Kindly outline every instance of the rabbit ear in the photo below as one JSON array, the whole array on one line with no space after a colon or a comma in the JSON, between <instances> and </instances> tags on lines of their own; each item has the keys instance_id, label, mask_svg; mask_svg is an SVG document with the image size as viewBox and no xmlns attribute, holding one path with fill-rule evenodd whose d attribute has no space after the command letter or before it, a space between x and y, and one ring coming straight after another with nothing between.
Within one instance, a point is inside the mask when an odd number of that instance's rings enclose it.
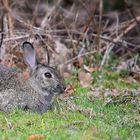
<instances>
[{"instance_id":1,"label":"rabbit ear","mask_svg":"<svg viewBox=\"0 0 140 140\"><path fill-rule=\"evenodd\" d=\"M28 42L24 42L22 46L24 57L25 60L27 64L30 68L34 68L32 67L36 66L37 63L36 58L36 53L34 49L32 44Z\"/></svg>"}]
</instances>

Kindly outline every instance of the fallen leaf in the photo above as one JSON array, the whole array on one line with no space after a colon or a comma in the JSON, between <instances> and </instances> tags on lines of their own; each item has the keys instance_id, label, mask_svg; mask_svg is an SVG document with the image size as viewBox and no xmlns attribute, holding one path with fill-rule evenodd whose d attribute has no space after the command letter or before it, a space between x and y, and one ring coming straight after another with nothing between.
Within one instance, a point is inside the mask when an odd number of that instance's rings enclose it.
<instances>
[{"instance_id":1,"label":"fallen leaf","mask_svg":"<svg viewBox=\"0 0 140 140\"><path fill-rule=\"evenodd\" d=\"M114 93L118 93L119 92L118 89L112 89L113 94Z\"/></svg>"},{"instance_id":2,"label":"fallen leaf","mask_svg":"<svg viewBox=\"0 0 140 140\"><path fill-rule=\"evenodd\" d=\"M25 80L29 79L30 75L28 70L24 71L22 74L22 78Z\"/></svg>"},{"instance_id":3,"label":"fallen leaf","mask_svg":"<svg viewBox=\"0 0 140 140\"><path fill-rule=\"evenodd\" d=\"M71 78L72 75L71 74L67 72L63 72L63 77L69 79L67 78ZM62 73L62 72L61 71L61 73Z\"/></svg>"},{"instance_id":4,"label":"fallen leaf","mask_svg":"<svg viewBox=\"0 0 140 140\"><path fill-rule=\"evenodd\" d=\"M127 84L136 83L137 81L131 76L126 77L128 78L121 79L122 82Z\"/></svg>"},{"instance_id":5,"label":"fallen leaf","mask_svg":"<svg viewBox=\"0 0 140 140\"><path fill-rule=\"evenodd\" d=\"M30 135L28 138L28 140L44 140L45 138L45 136L41 134L32 134L34 135Z\"/></svg>"},{"instance_id":6,"label":"fallen leaf","mask_svg":"<svg viewBox=\"0 0 140 140\"><path fill-rule=\"evenodd\" d=\"M89 73L83 72L79 72L78 76L79 82L80 80L80 85L83 87L89 87L92 83L93 79L91 74Z\"/></svg>"},{"instance_id":7,"label":"fallen leaf","mask_svg":"<svg viewBox=\"0 0 140 140\"><path fill-rule=\"evenodd\" d=\"M73 62L73 65L78 68L81 68L83 66L84 62L83 58L81 57L79 58Z\"/></svg>"},{"instance_id":8,"label":"fallen leaf","mask_svg":"<svg viewBox=\"0 0 140 140\"><path fill-rule=\"evenodd\" d=\"M60 42L59 40L55 40L55 53L53 53L51 59L52 57L51 62L53 64L62 64L67 61L68 61L69 57L70 59L70 55L71 51L68 49L67 48L65 44Z\"/></svg>"},{"instance_id":9,"label":"fallen leaf","mask_svg":"<svg viewBox=\"0 0 140 140\"><path fill-rule=\"evenodd\" d=\"M70 97L68 96L74 95L75 91L75 87L71 85L68 85L65 90L65 94L63 95L66 97Z\"/></svg>"},{"instance_id":10,"label":"fallen leaf","mask_svg":"<svg viewBox=\"0 0 140 140\"><path fill-rule=\"evenodd\" d=\"M7 67L12 67L13 63L12 58L13 60L13 55L7 54L6 54L2 60L1 64L2 63L4 65L9 66Z\"/></svg>"}]
</instances>

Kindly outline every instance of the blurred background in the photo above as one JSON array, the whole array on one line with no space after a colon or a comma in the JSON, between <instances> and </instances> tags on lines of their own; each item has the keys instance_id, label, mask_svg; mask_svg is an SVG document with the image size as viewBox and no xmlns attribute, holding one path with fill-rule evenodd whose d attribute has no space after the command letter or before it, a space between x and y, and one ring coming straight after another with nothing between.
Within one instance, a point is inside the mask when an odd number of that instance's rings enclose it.
<instances>
[{"instance_id":1,"label":"blurred background","mask_svg":"<svg viewBox=\"0 0 140 140\"><path fill-rule=\"evenodd\" d=\"M25 80L29 78L29 73L26 65L23 60L23 53L21 48L23 41L28 41L32 43L36 50L41 63L45 63L48 58L46 56L49 51L50 65L58 69L64 78L66 83L66 89L65 94L55 99L52 110L42 115L26 111L17 110L10 113L4 113L0 111L0 139L7 140L7 139L44 140L44 139L51 140L107 140L136 140L140 139L140 57L140 0L0 0L0 63L19 71Z\"/></svg>"},{"instance_id":2,"label":"blurred background","mask_svg":"<svg viewBox=\"0 0 140 140\"><path fill-rule=\"evenodd\" d=\"M45 62L46 54L46 47L50 55L50 65L58 68L65 77L70 77L74 74L82 79L86 77L88 79L86 74L105 68L113 71L127 70L138 80L140 71L139 67L140 35L140 2L136 0L75 0L28 0L0 0L0 17L1 41L0 62L10 67L14 67L23 70L27 69L23 61L21 46L24 41L30 41L35 47L38 53L39 58L42 63ZM79 75L79 69L85 72Z\"/></svg>"}]
</instances>

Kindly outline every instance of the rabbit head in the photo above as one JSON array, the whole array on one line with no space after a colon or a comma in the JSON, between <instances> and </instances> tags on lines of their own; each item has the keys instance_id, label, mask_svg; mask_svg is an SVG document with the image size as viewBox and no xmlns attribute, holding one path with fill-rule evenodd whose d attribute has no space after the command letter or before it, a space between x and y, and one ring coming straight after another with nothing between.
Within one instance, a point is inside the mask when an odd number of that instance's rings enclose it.
<instances>
[{"instance_id":1,"label":"rabbit head","mask_svg":"<svg viewBox=\"0 0 140 140\"><path fill-rule=\"evenodd\" d=\"M35 50L32 45L32 44L28 42L24 42L22 47L23 51L24 58L26 63L27 64L30 71L29 85L30 83L32 87L33 88L38 92L44 95L48 95L51 94L55 95L63 93L65 89L65 86L63 78L60 76L59 72L55 71L57 70L49 66L49 62L46 64L40 64L38 61Z\"/></svg>"}]
</instances>

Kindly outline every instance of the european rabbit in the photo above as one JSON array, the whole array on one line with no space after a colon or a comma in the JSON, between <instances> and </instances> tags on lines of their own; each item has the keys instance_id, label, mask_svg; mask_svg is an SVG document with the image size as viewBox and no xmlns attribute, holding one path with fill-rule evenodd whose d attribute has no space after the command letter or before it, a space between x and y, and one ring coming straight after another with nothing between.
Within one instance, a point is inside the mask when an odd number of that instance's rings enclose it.
<instances>
[{"instance_id":1,"label":"european rabbit","mask_svg":"<svg viewBox=\"0 0 140 140\"><path fill-rule=\"evenodd\" d=\"M36 56L36 53L31 43L27 42L24 42L22 46L24 59L30 71L30 75L28 80L23 80L21 74L1 64L0 65L0 110L3 111L8 112L13 110L17 108L27 109L31 110L36 111L40 113L48 112L47 111L51 106L53 96L56 95L63 93L65 89L65 85L63 79L57 71L53 68L45 64L44 65L39 63Z\"/></svg>"}]
</instances>

